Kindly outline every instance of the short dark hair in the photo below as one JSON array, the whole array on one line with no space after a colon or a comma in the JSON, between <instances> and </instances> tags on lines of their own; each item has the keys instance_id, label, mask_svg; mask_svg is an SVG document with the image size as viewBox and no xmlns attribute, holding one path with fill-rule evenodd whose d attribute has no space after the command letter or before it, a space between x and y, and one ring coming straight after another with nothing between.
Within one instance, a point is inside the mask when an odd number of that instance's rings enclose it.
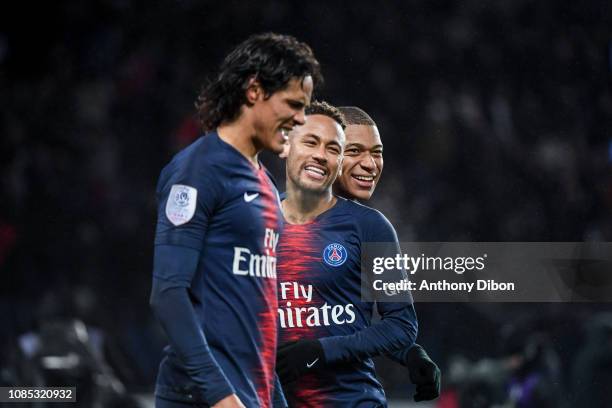
<instances>
[{"instance_id":1,"label":"short dark hair","mask_svg":"<svg viewBox=\"0 0 612 408\"><path fill-rule=\"evenodd\" d=\"M343 113L346 120L347 125L361 125L376 126L376 124L372 118L363 110L357 107L353 106L346 106L337 108Z\"/></svg>"},{"instance_id":2,"label":"short dark hair","mask_svg":"<svg viewBox=\"0 0 612 408\"><path fill-rule=\"evenodd\" d=\"M345 118L343 114L339 109L332 105L324 101L313 101L306 109L306 115L313 115L317 114L324 115L329 117L335 121L344 129L346 128L347 124Z\"/></svg>"},{"instance_id":3,"label":"short dark hair","mask_svg":"<svg viewBox=\"0 0 612 408\"><path fill-rule=\"evenodd\" d=\"M224 60L215 79L204 86L197 99L196 106L203 130L206 131L216 129L221 123L234 120L239 114L241 106L246 103L246 90L250 78L254 77L258 80L267 96L285 87L292 78L303 78L308 75L312 76L314 87L323 82L319 63L316 59L310 47L291 36L272 33L266 33L252 36L237 46Z\"/></svg>"}]
</instances>

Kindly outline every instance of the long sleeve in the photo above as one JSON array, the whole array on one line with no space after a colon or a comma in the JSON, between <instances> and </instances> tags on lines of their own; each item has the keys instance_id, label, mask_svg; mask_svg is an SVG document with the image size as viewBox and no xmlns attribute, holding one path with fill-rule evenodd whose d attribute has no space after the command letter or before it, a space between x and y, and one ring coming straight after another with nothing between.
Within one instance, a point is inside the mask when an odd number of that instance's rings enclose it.
<instances>
[{"instance_id":1,"label":"long sleeve","mask_svg":"<svg viewBox=\"0 0 612 408\"><path fill-rule=\"evenodd\" d=\"M202 398L210 405L235 392L231 385L215 360L208 346L205 336L198 323L188 293L188 278L183 280L177 279L169 280L161 278L167 276L189 276L197 267L199 252L193 249L179 246L157 245L155 249L153 280L150 302L152 308L167 335L172 348L184 363L188 373L195 383L199 385Z\"/></svg>"},{"instance_id":2,"label":"long sleeve","mask_svg":"<svg viewBox=\"0 0 612 408\"><path fill-rule=\"evenodd\" d=\"M323 347L327 363L358 361L378 355L392 353L402 349L411 347L416 340L418 328L416 314L412 305L405 303L378 303L378 309L381 316L381 321L367 328L350 335L342 336L332 336L319 339Z\"/></svg>"}]
</instances>

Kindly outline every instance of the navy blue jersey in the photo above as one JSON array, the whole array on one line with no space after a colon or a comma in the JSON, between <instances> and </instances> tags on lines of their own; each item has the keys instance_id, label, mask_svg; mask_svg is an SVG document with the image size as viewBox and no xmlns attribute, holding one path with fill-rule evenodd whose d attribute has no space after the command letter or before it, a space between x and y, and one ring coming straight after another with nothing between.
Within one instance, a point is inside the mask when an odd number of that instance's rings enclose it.
<instances>
[{"instance_id":1,"label":"navy blue jersey","mask_svg":"<svg viewBox=\"0 0 612 408\"><path fill-rule=\"evenodd\" d=\"M375 303L361 301L361 245L365 242L397 242L396 232L386 218L379 211L339 197L335 206L320 215L312 222L302 225L284 224L278 254L279 335L281 344L289 341L303 339L320 339L328 366L323 370L308 374L291 384L283 384L285 395L291 407L369 407L386 406L385 394L376 376L372 356L388 353L411 346L416 338L417 322L413 306L408 303ZM383 318L379 323L371 324L374 306Z\"/></svg>"},{"instance_id":2,"label":"navy blue jersey","mask_svg":"<svg viewBox=\"0 0 612 408\"><path fill-rule=\"evenodd\" d=\"M198 400L210 405L229 392L235 392L247 407L270 407L275 377L274 371L277 341L276 253L282 217L276 188L263 166L259 170L232 146L226 143L214 132L199 139L182 151L162 170L157 188L158 202L158 217L155 241L154 292L162 293L169 288L186 288L198 331L195 336L188 330L189 320L182 326L174 326L173 317L160 318L170 340L160 367L156 389L157 396L175 400L194 401ZM192 263L187 259L194 254Z\"/></svg>"}]
</instances>

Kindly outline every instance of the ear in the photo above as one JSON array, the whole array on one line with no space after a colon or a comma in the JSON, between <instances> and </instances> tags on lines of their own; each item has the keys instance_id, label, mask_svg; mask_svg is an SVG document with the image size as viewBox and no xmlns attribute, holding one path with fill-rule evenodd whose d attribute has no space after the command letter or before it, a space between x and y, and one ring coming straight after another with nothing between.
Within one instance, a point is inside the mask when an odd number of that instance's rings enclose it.
<instances>
[{"instance_id":1,"label":"ear","mask_svg":"<svg viewBox=\"0 0 612 408\"><path fill-rule=\"evenodd\" d=\"M339 166L338 177L342 175L343 169L343 165L344 155L341 155L339 159Z\"/></svg>"},{"instance_id":2,"label":"ear","mask_svg":"<svg viewBox=\"0 0 612 408\"><path fill-rule=\"evenodd\" d=\"M263 94L263 90L260 83L255 76L249 78L245 92L246 96L246 100L249 105L253 105Z\"/></svg>"}]
</instances>

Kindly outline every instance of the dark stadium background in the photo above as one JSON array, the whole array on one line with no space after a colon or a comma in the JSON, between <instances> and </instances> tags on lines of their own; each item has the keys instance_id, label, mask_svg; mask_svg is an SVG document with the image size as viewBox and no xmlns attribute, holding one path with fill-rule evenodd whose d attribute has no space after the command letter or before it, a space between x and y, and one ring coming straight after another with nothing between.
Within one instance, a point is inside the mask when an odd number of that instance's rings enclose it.
<instances>
[{"instance_id":1,"label":"dark stadium background","mask_svg":"<svg viewBox=\"0 0 612 408\"><path fill-rule=\"evenodd\" d=\"M119 380L128 394L150 395L164 338L148 307L157 174L172 154L199 135L192 105L200 85L229 49L254 32L273 31L292 34L313 46L327 81L319 96L337 105L356 105L368 111L377 122L385 145L385 172L372 204L394 222L401 241L612 241L612 3L601 1L388 1L382 2L188 1L75 1L4 4L0 16L0 279L0 385L51 384L78 380L82 406L111 405L109 394L123 394L118 382L100 385L99 376ZM612 319L609 304L417 304L420 321L419 341L442 368L445 394L438 407L448 407L454 397L465 407L489 407L495 398L507 398L505 378L517 368L513 362L531 360L546 379L551 406L611 406L606 391L612 383ZM67 367L66 377L49 379L29 352L36 337L54 345L60 354L81 343L82 326L66 322L73 318L85 323L89 337L79 365ZM404 369L382 360L377 368L393 400L409 399L413 393ZM266 155L265 160L282 181L279 162Z\"/></svg>"}]
</instances>

